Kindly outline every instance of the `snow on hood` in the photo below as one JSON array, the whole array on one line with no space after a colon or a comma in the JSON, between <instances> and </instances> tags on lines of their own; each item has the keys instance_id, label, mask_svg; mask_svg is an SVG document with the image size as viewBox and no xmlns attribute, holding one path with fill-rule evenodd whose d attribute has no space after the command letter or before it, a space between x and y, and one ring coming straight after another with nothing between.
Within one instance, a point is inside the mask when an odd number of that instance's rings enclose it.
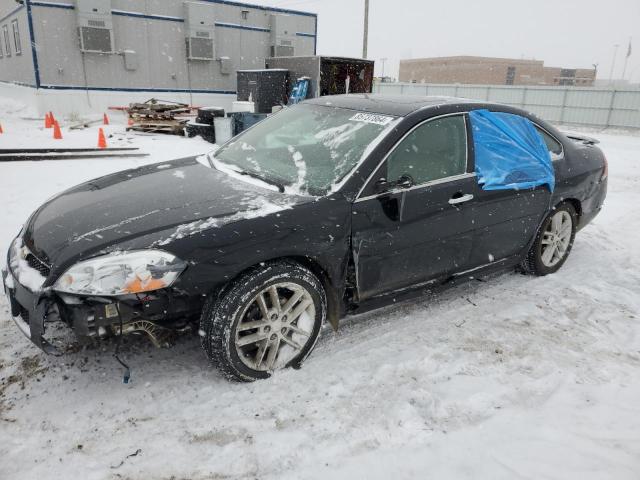
<instances>
[{"instance_id":1,"label":"snow on hood","mask_svg":"<svg viewBox=\"0 0 640 480\"><path fill-rule=\"evenodd\" d=\"M240 181L216 169L205 168L193 158L171 161L168 168L158 169L155 164L98 178L72 188L58 195L41 206L27 222L23 236L25 242L37 257L52 264L61 265L78 257L115 248L121 243L143 238L150 243L174 239L200 231L211 226L267 214L301 203L305 199L273 191L257 180L255 185Z\"/></svg>"},{"instance_id":2,"label":"snow on hood","mask_svg":"<svg viewBox=\"0 0 640 480\"><path fill-rule=\"evenodd\" d=\"M243 211L223 217L211 217L179 225L171 235L164 239L154 242L151 246L163 246L177 240L197 234L210 228L217 227L238 221L243 220L262 217L285 210L292 208L291 205L274 203L265 198L255 198L250 200L245 211Z\"/></svg>"},{"instance_id":3,"label":"snow on hood","mask_svg":"<svg viewBox=\"0 0 640 480\"><path fill-rule=\"evenodd\" d=\"M98 228L88 232L73 237L71 241L74 242L78 241L94 236L98 238L103 238L100 234L102 232L118 228L144 218L144 217L158 213L161 211L157 209L146 213L136 216L128 218L117 223Z\"/></svg>"}]
</instances>

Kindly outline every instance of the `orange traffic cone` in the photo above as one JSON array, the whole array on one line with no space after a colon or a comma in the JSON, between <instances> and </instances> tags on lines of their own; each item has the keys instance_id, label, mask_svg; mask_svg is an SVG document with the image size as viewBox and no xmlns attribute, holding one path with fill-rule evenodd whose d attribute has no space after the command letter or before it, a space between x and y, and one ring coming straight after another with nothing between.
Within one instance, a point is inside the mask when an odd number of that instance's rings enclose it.
<instances>
[{"instance_id":1,"label":"orange traffic cone","mask_svg":"<svg viewBox=\"0 0 640 480\"><path fill-rule=\"evenodd\" d=\"M4 133L1 123L0 124L0 134L3 134Z\"/></svg>"},{"instance_id":2,"label":"orange traffic cone","mask_svg":"<svg viewBox=\"0 0 640 480\"><path fill-rule=\"evenodd\" d=\"M56 121L54 116L52 112L50 110L49 112L49 116L52 128L54 125L55 121Z\"/></svg>"},{"instance_id":3,"label":"orange traffic cone","mask_svg":"<svg viewBox=\"0 0 640 480\"><path fill-rule=\"evenodd\" d=\"M46 113L45 116L45 128L47 129L52 128L53 124L53 123L49 114L50 113Z\"/></svg>"},{"instance_id":4,"label":"orange traffic cone","mask_svg":"<svg viewBox=\"0 0 640 480\"><path fill-rule=\"evenodd\" d=\"M53 129L53 138L58 140L63 138L62 135L60 127L57 121L58 120L54 120Z\"/></svg>"},{"instance_id":5,"label":"orange traffic cone","mask_svg":"<svg viewBox=\"0 0 640 480\"><path fill-rule=\"evenodd\" d=\"M109 125L109 119L106 113L104 113L103 116L103 125Z\"/></svg>"},{"instance_id":6,"label":"orange traffic cone","mask_svg":"<svg viewBox=\"0 0 640 480\"><path fill-rule=\"evenodd\" d=\"M106 138L105 137L104 132L102 128L99 129L98 140L98 148L105 149L103 148L107 148Z\"/></svg>"}]
</instances>

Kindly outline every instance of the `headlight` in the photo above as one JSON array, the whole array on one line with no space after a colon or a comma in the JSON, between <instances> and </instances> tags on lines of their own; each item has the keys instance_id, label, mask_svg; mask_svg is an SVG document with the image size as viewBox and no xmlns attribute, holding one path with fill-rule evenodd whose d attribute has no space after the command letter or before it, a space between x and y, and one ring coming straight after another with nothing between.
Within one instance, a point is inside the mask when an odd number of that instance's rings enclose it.
<instances>
[{"instance_id":1,"label":"headlight","mask_svg":"<svg viewBox=\"0 0 640 480\"><path fill-rule=\"evenodd\" d=\"M19 251L22 246L21 236L17 236L10 245L8 252L8 264L12 269L16 269L19 258Z\"/></svg>"},{"instance_id":2,"label":"headlight","mask_svg":"<svg viewBox=\"0 0 640 480\"><path fill-rule=\"evenodd\" d=\"M78 263L66 271L54 284L53 289L59 292L88 295L117 295L138 293L151 291L169 287L178 277L186 267L186 263L169 253L159 250L139 250L120 253L109 254Z\"/></svg>"}]
</instances>

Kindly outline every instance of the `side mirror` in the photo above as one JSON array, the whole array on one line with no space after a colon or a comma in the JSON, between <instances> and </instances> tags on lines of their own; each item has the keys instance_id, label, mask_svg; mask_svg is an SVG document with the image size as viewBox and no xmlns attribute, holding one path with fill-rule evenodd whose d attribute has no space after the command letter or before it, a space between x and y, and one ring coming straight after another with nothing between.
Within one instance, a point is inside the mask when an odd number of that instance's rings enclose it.
<instances>
[{"instance_id":1,"label":"side mirror","mask_svg":"<svg viewBox=\"0 0 640 480\"><path fill-rule=\"evenodd\" d=\"M377 194L385 193L385 192L389 191L390 187L390 183L388 182L386 178L383 177L376 181L374 185L374 192Z\"/></svg>"}]
</instances>

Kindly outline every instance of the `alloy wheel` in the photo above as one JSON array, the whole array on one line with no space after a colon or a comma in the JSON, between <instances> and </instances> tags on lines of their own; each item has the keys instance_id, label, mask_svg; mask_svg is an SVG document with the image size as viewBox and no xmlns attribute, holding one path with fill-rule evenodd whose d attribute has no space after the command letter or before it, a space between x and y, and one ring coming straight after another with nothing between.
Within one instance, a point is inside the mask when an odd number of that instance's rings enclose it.
<instances>
[{"instance_id":1,"label":"alloy wheel","mask_svg":"<svg viewBox=\"0 0 640 480\"><path fill-rule=\"evenodd\" d=\"M239 357L246 366L256 371L272 371L285 366L302 351L312 336L316 315L314 303L310 293L303 286L293 283L277 283L261 290L246 306L235 330L235 346Z\"/></svg>"},{"instance_id":2,"label":"alloy wheel","mask_svg":"<svg viewBox=\"0 0 640 480\"><path fill-rule=\"evenodd\" d=\"M573 229L573 224L571 215L566 210L560 210L552 216L543 234L541 242L541 259L543 264L549 268L553 267L559 263L566 255L570 245Z\"/></svg>"}]
</instances>

